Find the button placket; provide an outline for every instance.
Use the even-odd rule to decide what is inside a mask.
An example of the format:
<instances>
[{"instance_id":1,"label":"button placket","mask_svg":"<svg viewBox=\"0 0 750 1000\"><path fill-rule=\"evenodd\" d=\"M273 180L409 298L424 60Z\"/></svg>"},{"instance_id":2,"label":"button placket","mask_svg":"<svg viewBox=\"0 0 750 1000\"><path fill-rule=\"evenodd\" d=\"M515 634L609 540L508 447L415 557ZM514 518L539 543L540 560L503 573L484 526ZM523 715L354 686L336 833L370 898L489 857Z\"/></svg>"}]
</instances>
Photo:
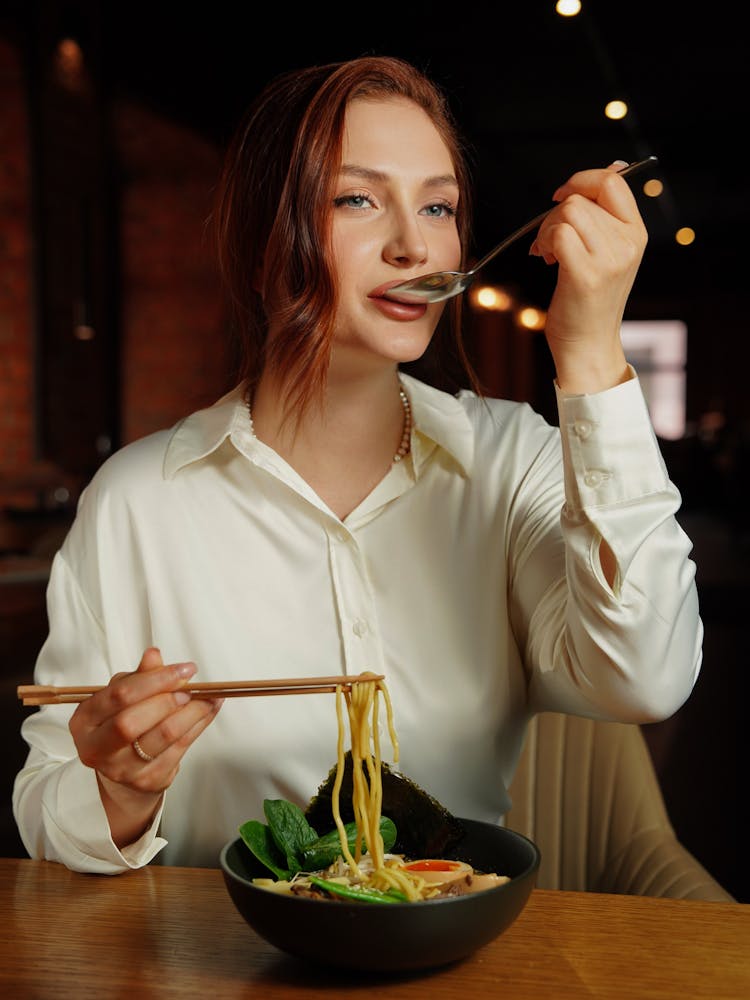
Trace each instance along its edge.
<instances>
[{"instance_id":1,"label":"button placket","mask_svg":"<svg viewBox=\"0 0 750 1000\"><path fill-rule=\"evenodd\" d=\"M334 588L339 615L342 642L347 672L358 673L368 670L379 670L382 662L382 652L374 623L375 615L373 600L362 553L355 538L342 528L329 532L329 544Z\"/></svg>"}]
</instances>

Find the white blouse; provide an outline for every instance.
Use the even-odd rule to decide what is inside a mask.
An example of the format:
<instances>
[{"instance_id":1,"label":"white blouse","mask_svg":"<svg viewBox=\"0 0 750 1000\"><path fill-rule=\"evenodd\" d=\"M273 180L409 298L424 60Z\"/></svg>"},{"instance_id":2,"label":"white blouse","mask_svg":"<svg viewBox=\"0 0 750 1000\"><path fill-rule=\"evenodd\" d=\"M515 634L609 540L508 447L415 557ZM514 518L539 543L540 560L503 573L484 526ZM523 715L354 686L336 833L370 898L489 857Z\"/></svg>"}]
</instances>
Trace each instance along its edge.
<instances>
[{"instance_id":1,"label":"white blouse","mask_svg":"<svg viewBox=\"0 0 750 1000\"><path fill-rule=\"evenodd\" d=\"M50 632L34 670L37 684L106 683L115 672L134 670L146 646L158 645L166 662L195 661L199 680L220 680L383 672L390 693L401 751L399 768L456 815L499 822L509 807L508 792L530 715L546 709L621 721L646 722L668 717L689 697L700 667L702 637L690 544L674 517L681 501L663 463L638 380L632 380L600 394L558 397L560 429L550 426L526 404L479 398L466 390L452 397L403 374L413 413L412 450L342 522L284 460L254 436L240 388L168 430L132 443L106 461L83 493L75 522L54 561L47 595ZM335 764L337 726L333 694L227 699L216 719L188 751L152 828L135 844L120 852L111 839L94 772L78 759L67 725L72 706L45 706L25 719L22 732L31 750L14 786L14 813L30 856L57 860L75 870L114 873L150 862L216 867L220 850L248 818L263 818L263 798L287 798L304 807ZM597 554L604 538L617 558L617 579L611 589L602 575ZM386 759L391 746L384 731L381 744Z\"/></svg>"}]
</instances>

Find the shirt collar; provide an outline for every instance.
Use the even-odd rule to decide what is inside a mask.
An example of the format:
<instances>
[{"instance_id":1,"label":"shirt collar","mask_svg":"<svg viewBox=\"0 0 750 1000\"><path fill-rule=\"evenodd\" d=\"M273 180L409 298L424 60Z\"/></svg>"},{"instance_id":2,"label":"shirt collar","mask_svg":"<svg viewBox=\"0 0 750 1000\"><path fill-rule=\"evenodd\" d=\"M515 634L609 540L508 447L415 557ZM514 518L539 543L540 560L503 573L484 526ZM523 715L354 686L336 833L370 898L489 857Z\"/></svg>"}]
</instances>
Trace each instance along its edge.
<instances>
[{"instance_id":1,"label":"shirt collar","mask_svg":"<svg viewBox=\"0 0 750 1000\"><path fill-rule=\"evenodd\" d=\"M411 402L417 440L413 458L417 475L420 456L427 451L420 445L422 440L437 445L450 454L467 476L471 474L474 456L474 437L472 425L462 402L456 397L403 373L399 376L407 392Z\"/></svg>"},{"instance_id":2,"label":"shirt collar","mask_svg":"<svg viewBox=\"0 0 750 1000\"><path fill-rule=\"evenodd\" d=\"M212 406L195 412L177 424L168 443L164 460L164 477L170 480L184 467L211 454L228 438L244 454L251 458L257 452L259 444L252 431L245 400L244 386L240 385L222 397ZM428 385L404 373L399 375L410 398L416 437L413 459L417 475L422 460L436 444L450 454L466 474L470 474L473 465L474 443L471 422L462 404L456 397Z\"/></svg>"}]
</instances>

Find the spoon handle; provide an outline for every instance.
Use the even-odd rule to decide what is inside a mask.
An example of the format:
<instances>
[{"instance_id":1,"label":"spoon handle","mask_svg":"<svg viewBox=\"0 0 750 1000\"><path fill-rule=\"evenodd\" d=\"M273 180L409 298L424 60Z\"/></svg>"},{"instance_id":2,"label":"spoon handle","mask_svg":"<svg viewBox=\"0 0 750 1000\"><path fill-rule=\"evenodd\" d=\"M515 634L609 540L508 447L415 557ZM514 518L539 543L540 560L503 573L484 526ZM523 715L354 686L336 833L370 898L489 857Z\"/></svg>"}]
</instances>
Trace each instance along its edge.
<instances>
[{"instance_id":1,"label":"spoon handle","mask_svg":"<svg viewBox=\"0 0 750 1000\"><path fill-rule=\"evenodd\" d=\"M529 221L509 235L477 262L468 274L473 275L477 272L498 254L517 240L538 227L541 223L553 210L557 206L552 206ZM631 175L648 166L655 166L658 162L657 156L651 155L644 159L629 164L617 172L624 177Z\"/></svg>"}]
</instances>

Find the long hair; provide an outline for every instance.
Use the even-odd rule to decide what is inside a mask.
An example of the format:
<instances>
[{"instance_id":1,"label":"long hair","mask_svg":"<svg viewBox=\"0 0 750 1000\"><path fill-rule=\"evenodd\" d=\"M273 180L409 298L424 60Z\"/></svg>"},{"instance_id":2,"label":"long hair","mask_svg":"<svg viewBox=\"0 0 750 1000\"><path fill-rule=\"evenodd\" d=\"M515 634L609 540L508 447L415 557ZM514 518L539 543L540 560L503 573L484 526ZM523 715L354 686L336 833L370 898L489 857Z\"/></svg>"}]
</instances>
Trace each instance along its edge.
<instances>
[{"instance_id":1,"label":"long hair","mask_svg":"<svg viewBox=\"0 0 750 1000\"><path fill-rule=\"evenodd\" d=\"M323 399L333 340L336 299L336 283L330 257L330 232L335 181L340 165L346 107L354 98L405 97L426 111L450 152L459 186L457 224L464 262L467 252L471 214L469 172L461 141L446 99L438 87L414 66L397 58L368 56L284 73L268 84L251 105L228 147L218 186L214 217L220 271L227 291L235 335L239 338L238 376L245 381L250 398L265 366L279 375L285 390L285 405L299 417L311 402ZM453 299L447 310L451 314L453 346L472 383L477 385L461 340L459 300ZM269 339L268 332L271 325L280 333Z\"/></svg>"}]
</instances>

